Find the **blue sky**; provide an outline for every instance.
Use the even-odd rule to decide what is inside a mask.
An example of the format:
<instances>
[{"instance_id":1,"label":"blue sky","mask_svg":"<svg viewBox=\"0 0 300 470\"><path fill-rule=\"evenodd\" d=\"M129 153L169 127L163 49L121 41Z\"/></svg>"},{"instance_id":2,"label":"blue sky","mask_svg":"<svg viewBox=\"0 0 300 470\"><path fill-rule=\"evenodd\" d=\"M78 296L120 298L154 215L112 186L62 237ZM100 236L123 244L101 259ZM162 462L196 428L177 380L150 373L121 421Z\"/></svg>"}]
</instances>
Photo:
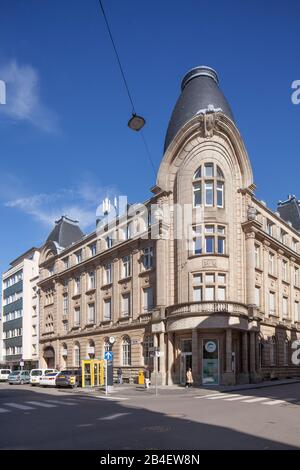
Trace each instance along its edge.
<instances>
[{"instance_id":1,"label":"blue sky","mask_svg":"<svg viewBox=\"0 0 300 470\"><path fill-rule=\"evenodd\" d=\"M131 202L145 200L156 180L140 135L129 130L127 124L131 109L121 78L97 0L1 0L0 57L0 79L7 81L7 105L0 107L0 154L1 168L0 203L0 271L6 270L9 262L31 246L42 244L51 228L51 223L62 213L79 218L85 232L93 229L96 207L106 193L126 194ZM300 106L291 103L291 83L300 78L299 48L300 38L299 18L300 8L298 1L252 1L216 0L212 2L196 0L103 0L137 110L147 121L145 134L156 169L161 161L164 137L171 111L179 94L180 81L186 71L197 65L205 64L217 69L221 86L232 108L252 163L258 196L273 208L290 193L300 196L299 181Z\"/></svg>"}]
</instances>

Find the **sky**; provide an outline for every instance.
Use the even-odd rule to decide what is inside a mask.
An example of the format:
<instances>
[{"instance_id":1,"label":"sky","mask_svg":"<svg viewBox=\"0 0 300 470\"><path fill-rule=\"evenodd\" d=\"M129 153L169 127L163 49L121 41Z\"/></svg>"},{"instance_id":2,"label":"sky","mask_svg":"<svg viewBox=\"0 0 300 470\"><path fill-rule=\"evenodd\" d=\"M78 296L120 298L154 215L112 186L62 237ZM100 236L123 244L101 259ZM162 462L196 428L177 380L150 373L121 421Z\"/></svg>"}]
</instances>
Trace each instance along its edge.
<instances>
[{"instance_id":1,"label":"sky","mask_svg":"<svg viewBox=\"0 0 300 470\"><path fill-rule=\"evenodd\" d=\"M105 195L127 195L129 202L145 201L150 195L150 189L155 183L155 174L140 134L128 130L127 123L132 111L97 0L0 0L0 80L6 81L6 105L0 105L0 221L0 271L6 270L10 262L31 247L43 244L57 218L62 214L78 219L83 230L88 233L95 228L96 210ZM163 142L171 112L179 95L181 79L190 68L199 65L209 65L218 72L221 87L230 104L247 149L252 164L258 197L275 210L277 202L293 194L300 198L299 178L300 106L292 103L292 82L300 79L299 45L300 41L299 15L300 1L215 0L211 2L198 0L102 0L107 14L137 112L146 118L144 133L155 169L159 166L163 153Z\"/></svg>"}]
</instances>

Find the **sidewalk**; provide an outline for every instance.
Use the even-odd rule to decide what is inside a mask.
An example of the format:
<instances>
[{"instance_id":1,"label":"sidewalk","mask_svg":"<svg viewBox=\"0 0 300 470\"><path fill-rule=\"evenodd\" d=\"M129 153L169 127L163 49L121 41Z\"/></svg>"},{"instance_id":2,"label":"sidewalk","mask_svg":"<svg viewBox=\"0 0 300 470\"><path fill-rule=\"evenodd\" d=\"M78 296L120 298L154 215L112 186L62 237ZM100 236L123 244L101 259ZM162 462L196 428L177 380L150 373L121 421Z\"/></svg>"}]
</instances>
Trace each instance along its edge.
<instances>
[{"instance_id":1,"label":"sidewalk","mask_svg":"<svg viewBox=\"0 0 300 470\"><path fill-rule=\"evenodd\" d=\"M158 386L157 389L159 395L164 396L181 395L187 393L191 394L204 395L210 392L235 392L239 391L257 389L275 386L287 385L296 383L300 383L300 379L293 378L295 379L275 380L264 381L256 384L249 384L230 386L211 386L207 387L199 386L195 386L188 390L187 391L183 385ZM155 395L155 388L153 385L148 389L141 385L131 384L123 384L121 385L115 384L109 395L113 397L115 395L129 398L137 395L144 396ZM67 390L71 393L93 396L101 395L105 395L105 389L96 387L98 388L80 388Z\"/></svg>"}]
</instances>

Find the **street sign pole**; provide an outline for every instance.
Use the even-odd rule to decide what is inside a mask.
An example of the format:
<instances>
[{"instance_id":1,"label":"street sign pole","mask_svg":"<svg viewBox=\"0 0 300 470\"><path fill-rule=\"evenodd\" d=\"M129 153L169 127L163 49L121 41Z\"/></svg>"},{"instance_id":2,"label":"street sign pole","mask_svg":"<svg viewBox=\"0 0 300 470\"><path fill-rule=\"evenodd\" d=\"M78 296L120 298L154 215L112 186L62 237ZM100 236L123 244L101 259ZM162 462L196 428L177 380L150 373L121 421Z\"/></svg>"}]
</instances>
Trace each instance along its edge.
<instances>
[{"instance_id":1,"label":"street sign pole","mask_svg":"<svg viewBox=\"0 0 300 470\"><path fill-rule=\"evenodd\" d=\"M158 354L156 350L155 352L155 394L157 397L158 393L157 383L158 367Z\"/></svg>"},{"instance_id":2,"label":"street sign pole","mask_svg":"<svg viewBox=\"0 0 300 470\"><path fill-rule=\"evenodd\" d=\"M108 373L108 369L107 364L108 362L106 358L105 360L105 395L108 395L108 379L107 377Z\"/></svg>"}]
</instances>

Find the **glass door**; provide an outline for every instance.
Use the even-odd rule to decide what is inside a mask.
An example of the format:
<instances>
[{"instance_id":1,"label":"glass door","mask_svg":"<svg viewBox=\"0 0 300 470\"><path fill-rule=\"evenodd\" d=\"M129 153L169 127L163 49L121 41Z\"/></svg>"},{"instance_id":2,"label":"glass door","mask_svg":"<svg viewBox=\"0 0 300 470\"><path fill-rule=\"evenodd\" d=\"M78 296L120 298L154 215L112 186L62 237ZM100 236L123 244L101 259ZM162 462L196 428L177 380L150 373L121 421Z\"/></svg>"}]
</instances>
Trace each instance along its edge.
<instances>
[{"instance_id":1,"label":"glass door","mask_svg":"<svg viewBox=\"0 0 300 470\"><path fill-rule=\"evenodd\" d=\"M203 356L202 363L202 385L219 385L219 347L218 340L212 339L204 339L202 349L203 353L202 358Z\"/></svg>"}]
</instances>

